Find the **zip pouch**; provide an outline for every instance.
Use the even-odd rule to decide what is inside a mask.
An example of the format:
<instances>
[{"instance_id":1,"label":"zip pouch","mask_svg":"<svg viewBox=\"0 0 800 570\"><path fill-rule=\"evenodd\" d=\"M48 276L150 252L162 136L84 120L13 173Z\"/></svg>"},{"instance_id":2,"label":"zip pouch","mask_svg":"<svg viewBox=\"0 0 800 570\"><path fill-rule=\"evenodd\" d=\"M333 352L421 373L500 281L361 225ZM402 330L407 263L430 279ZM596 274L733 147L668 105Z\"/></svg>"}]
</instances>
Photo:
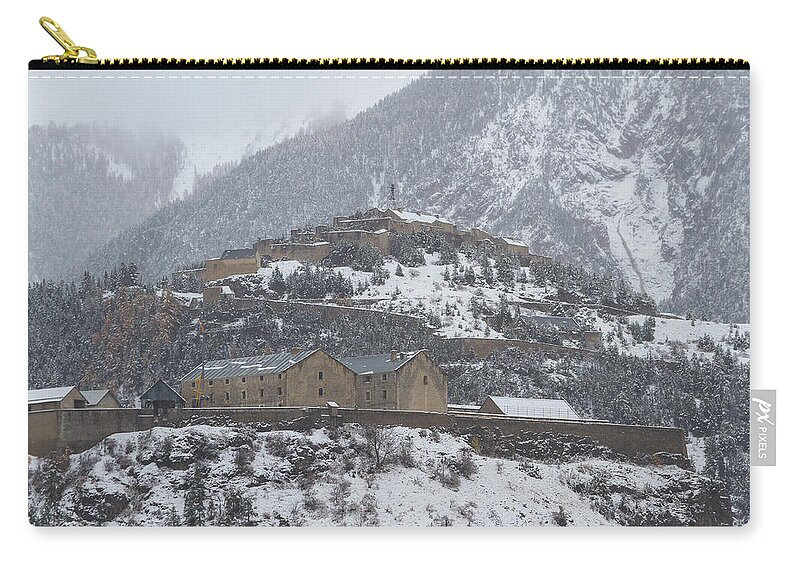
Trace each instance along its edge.
<instances>
[{"instance_id":1,"label":"zip pouch","mask_svg":"<svg viewBox=\"0 0 800 570\"><path fill-rule=\"evenodd\" d=\"M101 60L92 49L77 46L55 22L43 17L41 24L64 49L63 55L31 61L29 69L29 516L33 525L260 526L720 526L745 524L749 517L749 64L740 60Z\"/></svg>"}]
</instances>

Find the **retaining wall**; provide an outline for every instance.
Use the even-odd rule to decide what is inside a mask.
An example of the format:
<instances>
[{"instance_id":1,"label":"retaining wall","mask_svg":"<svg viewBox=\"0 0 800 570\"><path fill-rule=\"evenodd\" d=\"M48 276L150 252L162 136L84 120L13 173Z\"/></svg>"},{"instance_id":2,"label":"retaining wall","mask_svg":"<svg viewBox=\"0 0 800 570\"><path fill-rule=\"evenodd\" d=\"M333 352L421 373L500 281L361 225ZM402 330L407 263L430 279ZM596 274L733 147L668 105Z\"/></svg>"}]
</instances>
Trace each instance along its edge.
<instances>
[{"instance_id":1,"label":"retaining wall","mask_svg":"<svg viewBox=\"0 0 800 570\"><path fill-rule=\"evenodd\" d=\"M79 452L89 448L113 433L143 431L158 425L174 425L193 417L228 417L242 423L291 421L305 418L344 423L359 423L373 425L400 425L418 428L440 427L444 428L495 427L506 433L539 432L552 432L587 437L618 452L630 455L664 452L687 455L683 431L677 428L627 425L588 421L536 420L472 413L449 413L389 410L367 410L340 408L336 418L328 418L327 408L276 407L260 408L212 408L172 410L166 415L158 418L143 414L143 410L130 408L114 409L49 410L29 412L29 454L42 456L68 448L73 452Z\"/></svg>"}]
</instances>

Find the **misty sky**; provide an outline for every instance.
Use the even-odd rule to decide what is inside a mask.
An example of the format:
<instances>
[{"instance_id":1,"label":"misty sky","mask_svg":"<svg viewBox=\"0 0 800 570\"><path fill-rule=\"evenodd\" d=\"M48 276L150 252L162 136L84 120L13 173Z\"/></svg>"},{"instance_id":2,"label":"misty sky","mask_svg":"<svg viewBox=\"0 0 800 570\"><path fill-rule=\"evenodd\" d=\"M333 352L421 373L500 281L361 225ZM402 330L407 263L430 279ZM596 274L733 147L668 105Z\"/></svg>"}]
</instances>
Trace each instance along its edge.
<instances>
[{"instance_id":1,"label":"misty sky","mask_svg":"<svg viewBox=\"0 0 800 570\"><path fill-rule=\"evenodd\" d=\"M271 145L294 133L303 126L317 127L343 121L374 104L383 97L403 87L421 73L412 71L314 70L285 71L281 70L74 70L70 71L36 70L29 73L29 125L46 124L103 123L132 130L141 128L154 129L179 136L187 147L187 169L176 183L176 192L181 195L189 188L195 167L201 173L221 162L237 159L247 152Z\"/></svg>"}]
</instances>

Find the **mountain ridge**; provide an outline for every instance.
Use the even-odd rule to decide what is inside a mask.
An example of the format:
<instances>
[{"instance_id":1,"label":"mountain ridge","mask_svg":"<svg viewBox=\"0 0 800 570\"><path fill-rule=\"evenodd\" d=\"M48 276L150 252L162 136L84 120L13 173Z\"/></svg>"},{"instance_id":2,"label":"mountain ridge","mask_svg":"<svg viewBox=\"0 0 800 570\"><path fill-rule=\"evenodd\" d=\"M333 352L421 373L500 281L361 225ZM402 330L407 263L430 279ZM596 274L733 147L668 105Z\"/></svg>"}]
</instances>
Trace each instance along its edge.
<instances>
[{"instance_id":1,"label":"mountain ridge","mask_svg":"<svg viewBox=\"0 0 800 570\"><path fill-rule=\"evenodd\" d=\"M249 156L223 174L199 177L193 194L164 208L98 249L87 266L95 271L126 261L136 261L145 277L158 278L184 264L215 256L224 249L250 244L263 234L286 234L291 227L324 222L329 216L385 204L388 182L396 183L400 204L407 209L439 213L462 226L480 226L498 235L514 235L527 241L535 252L585 266L594 271L622 275L660 301L665 308L730 321L749 321L749 105L747 87L741 81L663 80L643 72L640 80L582 80L566 78L537 81L509 80L489 75L484 80L442 81L420 78L343 124L303 133Z\"/></svg>"}]
</instances>

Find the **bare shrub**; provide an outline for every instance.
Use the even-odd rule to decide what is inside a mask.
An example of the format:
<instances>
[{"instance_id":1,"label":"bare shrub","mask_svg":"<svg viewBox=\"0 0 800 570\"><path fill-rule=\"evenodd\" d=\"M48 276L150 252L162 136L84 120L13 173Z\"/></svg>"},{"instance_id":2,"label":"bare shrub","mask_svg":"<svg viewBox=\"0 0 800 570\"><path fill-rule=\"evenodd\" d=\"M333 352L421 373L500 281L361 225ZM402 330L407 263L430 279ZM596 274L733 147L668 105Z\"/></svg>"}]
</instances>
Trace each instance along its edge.
<instances>
[{"instance_id":1,"label":"bare shrub","mask_svg":"<svg viewBox=\"0 0 800 570\"><path fill-rule=\"evenodd\" d=\"M234 463L238 472L246 474L252 474L253 470L252 463L255 458L255 453L251 447L247 445L243 445L234 452Z\"/></svg>"},{"instance_id":2,"label":"bare shrub","mask_svg":"<svg viewBox=\"0 0 800 570\"><path fill-rule=\"evenodd\" d=\"M458 511L461 516L465 518L468 526L472 526L475 520L477 508L477 504L473 501L469 501L459 508Z\"/></svg>"},{"instance_id":3,"label":"bare shrub","mask_svg":"<svg viewBox=\"0 0 800 570\"><path fill-rule=\"evenodd\" d=\"M452 468L450 464L446 460L442 459L436 462L436 463L432 478L440 482L444 486L453 490L457 490L460 486L460 474Z\"/></svg>"},{"instance_id":4,"label":"bare shrub","mask_svg":"<svg viewBox=\"0 0 800 570\"><path fill-rule=\"evenodd\" d=\"M400 464L405 467L410 468L416 467L417 463L413 454L413 444L411 438L403 438L397 457Z\"/></svg>"},{"instance_id":5,"label":"bare shrub","mask_svg":"<svg viewBox=\"0 0 800 570\"><path fill-rule=\"evenodd\" d=\"M383 467L396 459L397 455L401 448L402 442L400 438L389 428L369 426L363 427L363 433L373 464L373 469L375 472L380 471Z\"/></svg>"},{"instance_id":6,"label":"bare shrub","mask_svg":"<svg viewBox=\"0 0 800 570\"><path fill-rule=\"evenodd\" d=\"M303 506L307 511L312 512L323 511L325 507L324 503L311 491L307 490L303 496Z\"/></svg>"},{"instance_id":7,"label":"bare shrub","mask_svg":"<svg viewBox=\"0 0 800 570\"><path fill-rule=\"evenodd\" d=\"M559 506L559 510L557 512L553 512L551 516L554 523L558 525L563 527L567 526L570 520L563 507L564 506Z\"/></svg>"},{"instance_id":8,"label":"bare shrub","mask_svg":"<svg viewBox=\"0 0 800 570\"><path fill-rule=\"evenodd\" d=\"M379 524L377 509L377 500L374 494L369 493L364 495L360 503L359 517L359 521L362 526L378 526Z\"/></svg>"},{"instance_id":9,"label":"bare shrub","mask_svg":"<svg viewBox=\"0 0 800 570\"><path fill-rule=\"evenodd\" d=\"M277 457L284 458L290 455L295 440L284 434L270 434L270 436L265 439L264 444L269 453Z\"/></svg>"},{"instance_id":10,"label":"bare shrub","mask_svg":"<svg viewBox=\"0 0 800 570\"><path fill-rule=\"evenodd\" d=\"M478 468L473 456L472 451L464 449L460 452L453 463L453 469L458 473L470 480L474 474L477 473Z\"/></svg>"}]
</instances>

